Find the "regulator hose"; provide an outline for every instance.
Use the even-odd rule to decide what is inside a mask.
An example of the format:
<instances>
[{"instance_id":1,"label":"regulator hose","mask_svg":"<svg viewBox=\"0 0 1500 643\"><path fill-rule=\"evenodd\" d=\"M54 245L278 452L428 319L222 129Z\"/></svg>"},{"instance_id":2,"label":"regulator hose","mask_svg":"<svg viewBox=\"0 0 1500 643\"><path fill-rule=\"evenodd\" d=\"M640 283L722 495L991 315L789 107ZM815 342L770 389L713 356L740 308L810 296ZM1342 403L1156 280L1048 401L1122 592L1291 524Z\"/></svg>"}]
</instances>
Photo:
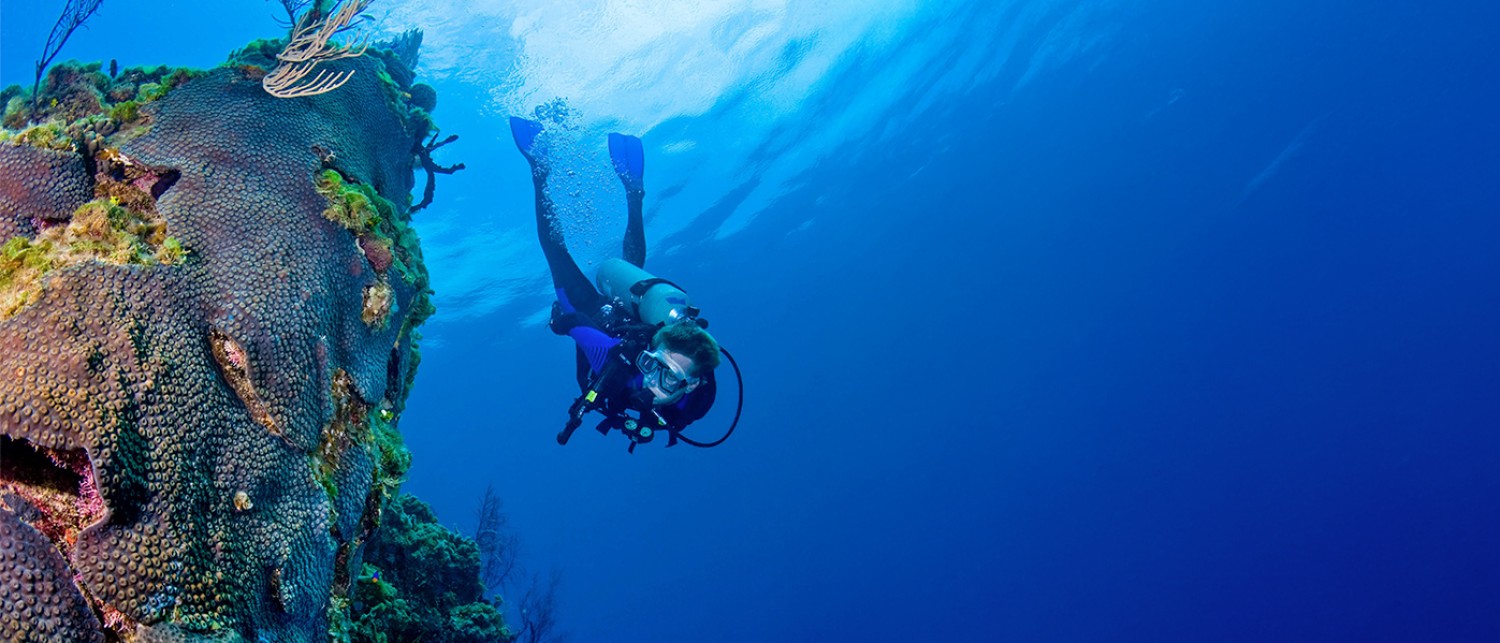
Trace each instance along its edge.
<instances>
[{"instance_id":1,"label":"regulator hose","mask_svg":"<svg viewBox=\"0 0 1500 643\"><path fill-rule=\"evenodd\" d=\"M727 432L716 440L709 442L702 442L696 441L680 433L677 435L678 439L692 446L702 448L711 448L724 442L734 431L740 419L743 405L743 378L737 363L727 349L721 346L720 350L730 363L735 373L738 384L738 398L734 418Z\"/></svg>"}]
</instances>

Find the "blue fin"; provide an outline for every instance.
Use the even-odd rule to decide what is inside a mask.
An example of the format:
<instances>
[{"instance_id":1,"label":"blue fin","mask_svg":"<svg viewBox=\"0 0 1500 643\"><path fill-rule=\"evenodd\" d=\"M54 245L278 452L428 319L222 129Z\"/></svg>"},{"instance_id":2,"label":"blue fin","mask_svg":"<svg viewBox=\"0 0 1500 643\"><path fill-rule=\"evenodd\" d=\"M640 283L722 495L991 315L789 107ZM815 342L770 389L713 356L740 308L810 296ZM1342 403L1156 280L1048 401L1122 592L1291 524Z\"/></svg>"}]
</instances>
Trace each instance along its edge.
<instances>
[{"instance_id":1,"label":"blue fin","mask_svg":"<svg viewBox=\"0 0 1500 643\"><path fill-rule=\"evenodd\" d=\"M542 123L513 116L510 119L510 125L513 138L519 150L530 162L534 162L533 151L537 137L543 129Z\"/></svg>"},{"instance_id":2,"label":"blue fin","mask_svg":"<svg viewBox=\"0 0 1500 643\"><path fill-rule=\"evenodd\" d=\"M610 155L617 174L628 191L639 192L643 190L644 155L641 141L638 137L616 133L608 133L608 140Z\"/></svg>"}]
</instances>

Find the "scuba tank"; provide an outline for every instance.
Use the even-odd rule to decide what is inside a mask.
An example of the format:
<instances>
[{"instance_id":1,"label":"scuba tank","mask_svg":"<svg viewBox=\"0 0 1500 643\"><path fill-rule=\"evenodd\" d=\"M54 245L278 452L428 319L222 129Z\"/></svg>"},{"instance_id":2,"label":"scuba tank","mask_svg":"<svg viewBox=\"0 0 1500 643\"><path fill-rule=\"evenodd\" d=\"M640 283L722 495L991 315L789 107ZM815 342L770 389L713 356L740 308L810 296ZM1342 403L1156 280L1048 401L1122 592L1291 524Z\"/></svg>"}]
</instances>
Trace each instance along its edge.
<instances>
[{"instance_id":1,"label":"scuba tank","mask_svg":"<svg viewBox=\"0 0 1500 643\"><path fill-rule=\"evenodd\" d=\"M609 300L626 303L636 320L652 326L671 323L696 318L700 311L691 305L690 297L680 288L668 281L661 279L622 259L614 258L601 263L597 272L596 282L599 292Z\"/></svg>"}]
</instances>

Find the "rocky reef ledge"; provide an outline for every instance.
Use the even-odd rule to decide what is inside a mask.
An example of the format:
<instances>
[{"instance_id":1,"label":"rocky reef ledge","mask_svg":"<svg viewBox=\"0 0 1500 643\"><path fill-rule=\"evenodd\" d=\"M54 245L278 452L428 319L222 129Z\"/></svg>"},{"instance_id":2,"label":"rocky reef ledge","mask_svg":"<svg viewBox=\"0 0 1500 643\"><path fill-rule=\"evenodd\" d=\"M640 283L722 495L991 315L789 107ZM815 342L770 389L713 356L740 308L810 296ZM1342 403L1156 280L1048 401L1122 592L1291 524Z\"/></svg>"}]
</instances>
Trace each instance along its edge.
<instances>
[{"instance_id":1,"label":"rocky reef ledge","mask_svg":"<svg viewBox=\"0 0 1500 643\"><path fill-rule=\"evenodd\" d=\"M413 175L436 99L430 87L413 83L414 46L375 49L332 66L355 72L348 84L322 95L280 99L260 86L280 42L255 42L213 70L135 69L106 73L102 65L64 64L52 68L38 97L14 86L0 93L5 109L0 150L0 639L11 641L399 641L491 641L511 638L498 611L483 599L474 544L440 528L420 504L395 493L411 461L397 429L418 362L417 329L433 311L426 268L410 219ZM379 565L403 567L383 580Z\"/></svg>"}]
</instances>

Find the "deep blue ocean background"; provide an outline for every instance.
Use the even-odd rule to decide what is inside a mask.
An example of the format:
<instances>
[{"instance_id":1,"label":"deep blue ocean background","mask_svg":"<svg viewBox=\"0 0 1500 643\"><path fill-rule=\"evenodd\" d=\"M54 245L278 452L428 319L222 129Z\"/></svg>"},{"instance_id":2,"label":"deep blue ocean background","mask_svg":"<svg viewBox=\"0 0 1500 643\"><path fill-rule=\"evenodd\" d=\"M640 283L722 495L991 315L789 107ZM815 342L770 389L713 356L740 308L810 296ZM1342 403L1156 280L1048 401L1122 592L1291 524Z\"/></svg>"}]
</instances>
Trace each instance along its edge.
<instances>
[{"instance_id":1,"label":"deep blue ocean background","mask_svg":"<svg viewBox=\"0 0 1500 643\"><path fill-rule=\"evenodd\" d=\"M438 124L461 138L438 156L469 168L438 183L436 205L418 215L440 309L424 330L422 369L401 426L416 460L406 489L431 503L447 525L471 533L480 494L491 483L503 496L529 572L562 571L557 615L574 641L1500 641L1500 56L1493 46L1500 6L1492 2L834 2L812 7L786 1L377 3L374 29L427 29L421 79L439 89ZM745 418L725 446L707 451L650 444L627 456L623 438L582 430L566 448L552 440L574 395L572 347L540 324L551 296L532 223L529 177L503 121L559 97L569 106L576 186L560 188L574 247L590 262L616 251L624 204L604 157L605 131L634 131L646 140L648 267L689 289L746 372ZM275 2L108 2L62 57L209 66L254 37L278 37ZM0 82L30 84L32 62L61 2L4 0ZM730 420L733 387L726 386L717 409L692 434L711 438Z\"/></svg>"}]
</instances>

